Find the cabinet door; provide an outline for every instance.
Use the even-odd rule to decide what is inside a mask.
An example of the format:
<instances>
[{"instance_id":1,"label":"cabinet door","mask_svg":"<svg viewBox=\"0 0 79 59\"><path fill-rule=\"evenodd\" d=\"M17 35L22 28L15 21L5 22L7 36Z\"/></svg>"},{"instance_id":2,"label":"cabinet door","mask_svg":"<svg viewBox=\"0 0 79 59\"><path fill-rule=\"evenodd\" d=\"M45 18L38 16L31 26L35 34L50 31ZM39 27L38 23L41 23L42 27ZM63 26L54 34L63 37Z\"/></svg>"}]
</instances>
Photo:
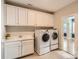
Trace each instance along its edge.
<instances>
[{"instance_id":1,"label":"cabinet door","mask_svg":"<svg viewBox=\"0 0 79 59\"><path fill-rule=\"evenodd\" d=\"M54 19L53 15L49 14L48 13L46 17L47 21L47 26L49 27L53 27L53 23Z\"/></svg>"},{"instance_id":2,"label":"cabinet door","mask_svg":"<svg viewBox=\"0 0 79 59\"><path fill-rule=\"evenodd\" d=\"M7 5L7 24L5 25L17 25L18 23L18 16L17 18L18 14L18 8L15 6Z\"/></svg>"},{"instance_id":3,"label":"cabinet door","mask_svg":"<svg viewBox=\"0 0 79 59\"><path fill-rule=\"evenodd\" d=\"M45 16L41 13L43 12L37 12L37 18L36 22L37 20L36 25L39 26L45 26L45 22L46 22L44 18ZM43 18L43 16L44 16L44 17Z\"/></svg>"},{"instance_id":4,"label":"cabinet door","mask_svg":"<svg viewBox=\"0 0 79 59\"><path fill-rule=\"evenodd\" d=\"M53 15L47 13L39 12L37 14L37 22L36 22L38 27L39 26L52 27L53 25Z\"/></svg>"},{"instance_id":5,"label":"cabinet door","mask_svg":"<svg viewBox=\"0 0 79 59\"><path fill-rule=\"evenodd\" d=\"M19 6L19 25L27 25L27 9L23 8L20 8Z\"/></svg>"},{"instance_id":6,"label":"cabinet door","mask_svg":"<svg viewBox=\"0 0 79 59\"><path fill-rule=\"evenodd\" d=\"M37 25L36 24L36 11L30 10L28 10L28 25L33 26Z\"/></svg>"},{"instance_id":7,"label":"cabinet door","mask_svg":"<svg viewBox=\"0 0 79 59\"><path fill-rule=\"evenodd\" d=\"M21 49L20 42L8 42L10 43L5 43L5 59L13 59L21 56Z\"/></svg>"},{"instance_id":8,"label":"cabinet door","mask_svg":"<svg viewBox=\"0 0 79 59\"><path fill-rule=\"evenodd\" d=\"M34 44L33 40L30 40L26 41L22 41L22 56L27 55L33 53L34 53Z\"/></svg>"},{"instance_id":9,"label":"cabinet door","mask_svg":"<svg viewBox=\"0 0 79 59\"><path fill-rule=\"evenodd\" d=\"M50 20L49 22L50 18L49 14L41 12L38 12L37 15L37 26L43 26L48 27L48 26L50 22Z\"/></svg>"}]
</instances>

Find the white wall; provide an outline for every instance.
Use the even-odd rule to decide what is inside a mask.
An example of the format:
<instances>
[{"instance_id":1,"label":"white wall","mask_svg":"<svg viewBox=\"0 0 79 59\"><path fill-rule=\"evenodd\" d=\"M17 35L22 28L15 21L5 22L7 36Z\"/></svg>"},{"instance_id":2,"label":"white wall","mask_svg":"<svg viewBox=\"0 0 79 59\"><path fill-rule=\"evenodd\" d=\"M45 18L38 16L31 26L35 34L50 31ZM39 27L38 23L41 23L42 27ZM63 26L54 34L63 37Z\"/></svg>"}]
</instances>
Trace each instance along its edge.
<instances>
[{"instance_id":1,"label":"white wall","mask_svg":"<svg viewBox=\"0 0 79 59\"><path fill-rule=\"evenodd\" d=\"M4 37L6 32L5 29L5 25L4 27L5 21L4 20L6 19L5 15L5 11L6 9L4 4L4 0L1 0L1 59L4 59L4 45L3 40L4 42L5 37Z\"/></svg>"}]
</instances>

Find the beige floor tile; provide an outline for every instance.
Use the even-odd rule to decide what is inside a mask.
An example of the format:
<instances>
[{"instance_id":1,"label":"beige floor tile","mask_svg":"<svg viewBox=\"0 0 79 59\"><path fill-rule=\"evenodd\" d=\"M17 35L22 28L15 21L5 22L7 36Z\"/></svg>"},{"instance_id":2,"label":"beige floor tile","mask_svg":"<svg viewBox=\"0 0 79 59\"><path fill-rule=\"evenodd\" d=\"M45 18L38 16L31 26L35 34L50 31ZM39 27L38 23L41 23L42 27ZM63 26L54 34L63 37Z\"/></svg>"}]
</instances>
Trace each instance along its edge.
<instances>
[{"instance_id":1,"label":"beige floor tile","mask_svg":"<svg viewBox=\"0 0 79 59\"><path fill-rule=\"evenodd\" d=\"M57 52L56 51L53 51L48 53L40 56L37 53L34 53L33 55L30 55L30 56L26 56L27 57L21 58L21 59L61 59L62 58L64 59L62 56L58 55L59 52L57 51ZM58 53L57 52L58 52Z\"/></svg>"}]
</instances>

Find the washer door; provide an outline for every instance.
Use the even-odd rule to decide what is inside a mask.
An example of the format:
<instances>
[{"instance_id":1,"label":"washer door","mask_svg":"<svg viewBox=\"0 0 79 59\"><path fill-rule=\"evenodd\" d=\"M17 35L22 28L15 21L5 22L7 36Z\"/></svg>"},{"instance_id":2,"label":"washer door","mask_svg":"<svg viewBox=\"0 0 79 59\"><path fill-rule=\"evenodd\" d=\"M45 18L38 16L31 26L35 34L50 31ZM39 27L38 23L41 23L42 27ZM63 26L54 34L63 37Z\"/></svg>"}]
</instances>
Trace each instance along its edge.
<instances>
[{"instance_id":1,"label":"washer door","mask_svg":"<svg viewBox=\"0 0 79 59\"><path fill-rule=\"evenodd\" d=\"M49 39L49 34L45 33L44 35L43 33L42 40L43 42L47 42Z\"/></svg>"},{"instance_id":2,"label":"washer door","mask_svg":"<svg viewBox=\"0 0 79 59\"><path fill-rule=\"evenodd\" d=\"M58 38L58 34L55 32L54 31L52 36L54 41L55 40Z\"/></svg>"}]
</instances>

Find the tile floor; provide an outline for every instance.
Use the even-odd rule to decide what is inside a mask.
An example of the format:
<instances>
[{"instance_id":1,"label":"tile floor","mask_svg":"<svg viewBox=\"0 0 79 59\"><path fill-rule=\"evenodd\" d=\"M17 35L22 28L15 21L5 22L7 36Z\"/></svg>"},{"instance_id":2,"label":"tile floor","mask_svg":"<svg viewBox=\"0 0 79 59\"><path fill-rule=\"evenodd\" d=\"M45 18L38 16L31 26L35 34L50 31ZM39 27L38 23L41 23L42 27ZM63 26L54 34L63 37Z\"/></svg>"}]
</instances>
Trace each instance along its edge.
<instances>
[{"instance_id":1,"label":"tile floor","mask_svg":"<svg viewBox=\"0 0 79 59\"><path fill-rule=\"evenodd\" d=\"M53 51L51 52L40 56L36 53L32 54L34 55L27 56L23 58L20 59L74 59L73 56L65 52L59 51Z\"/></svg>"}]
</instances>

